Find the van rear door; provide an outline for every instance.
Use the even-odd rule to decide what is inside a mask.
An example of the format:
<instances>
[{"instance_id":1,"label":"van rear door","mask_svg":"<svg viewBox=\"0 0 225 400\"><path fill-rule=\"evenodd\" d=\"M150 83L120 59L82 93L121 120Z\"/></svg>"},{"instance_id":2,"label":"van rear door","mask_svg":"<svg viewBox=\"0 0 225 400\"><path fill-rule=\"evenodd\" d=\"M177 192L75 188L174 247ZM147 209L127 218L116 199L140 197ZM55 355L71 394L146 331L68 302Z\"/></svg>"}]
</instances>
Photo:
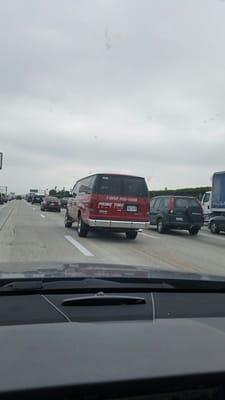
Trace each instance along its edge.
<instances>
[{"instance_id":1,"label":"van rear door","mask_svg":"<svg viewBox=\"0 0 225 400\"><path fill-rule=\"evenodd\" d=\"M119 175L112 175L99 175L97 185L97 210L98 218L114 220L139 221L148 221L149 217L149 203L147 186L144 178L138 177Z\"/></svg>"}]
</instances>

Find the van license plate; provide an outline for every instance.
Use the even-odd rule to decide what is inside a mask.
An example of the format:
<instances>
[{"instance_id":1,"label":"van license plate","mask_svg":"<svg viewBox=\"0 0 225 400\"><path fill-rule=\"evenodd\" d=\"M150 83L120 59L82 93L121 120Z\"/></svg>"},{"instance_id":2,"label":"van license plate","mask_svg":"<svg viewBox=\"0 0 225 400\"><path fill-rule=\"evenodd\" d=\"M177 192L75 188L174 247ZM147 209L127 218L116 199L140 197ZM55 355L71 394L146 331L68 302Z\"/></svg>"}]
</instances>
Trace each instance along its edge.
<instances>
[{"instance_id":1,"label":"van license plate","mask_svg":"<svg viewBox=\"0 0 225 400\"><path fill-rule=\"evenodd\" d=\"M130 212L137 212L137 206L129 205L127 207L127 211Z\"/></svg>"},{"instance_id":2,"label":"van license plate","mask_svg":"<svg viewBox=\"0 0 225 400\"><path fill-rule=\"evenodd\" d=\"M176 217L176 221L183 221L183 218L181 217Z\"/></svg>"}]
</instances>

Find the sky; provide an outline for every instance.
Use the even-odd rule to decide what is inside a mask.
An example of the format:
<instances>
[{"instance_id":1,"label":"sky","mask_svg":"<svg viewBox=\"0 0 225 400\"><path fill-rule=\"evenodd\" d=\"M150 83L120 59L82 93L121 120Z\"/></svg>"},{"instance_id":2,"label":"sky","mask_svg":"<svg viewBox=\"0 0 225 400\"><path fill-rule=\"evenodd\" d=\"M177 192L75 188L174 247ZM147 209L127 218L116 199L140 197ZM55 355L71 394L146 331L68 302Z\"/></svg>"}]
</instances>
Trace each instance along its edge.
<instances>
[{"instance_id":1,"label":"sky","mask_svg":"<svg viewBox=\"0 0 225 400\"><path fill-rule=\"evenodd\" d=\"M0 172L0 186L7 186L9 192L26 193L31 188L43 190L55 187L71 189L77 179L94 172L117 172L145 176L150 189L189 187L210 185L213 171L225 170L225 0L110 0L0 0L0 150L4 155L3 168Z\"/></svg>"}]
</instances>

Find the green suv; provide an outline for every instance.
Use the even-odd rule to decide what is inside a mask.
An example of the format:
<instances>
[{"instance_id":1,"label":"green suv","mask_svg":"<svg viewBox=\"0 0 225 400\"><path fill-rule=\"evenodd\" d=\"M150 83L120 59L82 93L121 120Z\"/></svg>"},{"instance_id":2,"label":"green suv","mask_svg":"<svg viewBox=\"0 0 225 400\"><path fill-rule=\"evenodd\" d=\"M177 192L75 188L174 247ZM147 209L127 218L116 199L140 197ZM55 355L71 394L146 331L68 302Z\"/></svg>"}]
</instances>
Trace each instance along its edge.
<instances>
[{"instance_id":1,"label":"green suv","mask_svg":"<svg viewBox=\"0 0 225 400\"><path fill-rule=\"evenodd\" d=\"M191 235L197 235L204 223L203 211L200 202L193 197L179 196L161 196L152 198L150 205L150 225L154 225L157 226L157 232L162 233L170 229L188 230Z\"/></svg>"}]
</instances>

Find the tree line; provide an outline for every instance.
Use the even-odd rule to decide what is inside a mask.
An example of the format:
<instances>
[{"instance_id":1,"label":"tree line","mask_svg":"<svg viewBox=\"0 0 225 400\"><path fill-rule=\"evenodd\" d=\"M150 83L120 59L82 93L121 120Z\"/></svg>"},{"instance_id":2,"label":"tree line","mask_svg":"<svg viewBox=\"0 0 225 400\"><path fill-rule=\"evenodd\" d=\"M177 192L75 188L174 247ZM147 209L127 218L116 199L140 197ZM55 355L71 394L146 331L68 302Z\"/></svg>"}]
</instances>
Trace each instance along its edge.
<instances>
[{"instance_id":1,"label":"tree line","mask_svg":"<svg viewBox=\"0 0 225 400\"><path fill-rule=\"evenodd\" d=\"M201 199L204 193L211 190L211 187L207 186L205 187L188 188L174 189L169 189L165 188L164 190L153 190L149 191L149 195L151 198L156 196L165 195L187 196L192 196ZM59 190L58 190L54 188L49 191L49 195L54 196L60 198L66 197L70 197L71 195L70 191L64 190L65 189Z\"/></svg>"},{"instance_id":2,"label":"tree line","mask_svg":"<svg viewBox=\"0 0 225 400\"><path fill-rule=\"evenodd\" d=\"M210 191L211 189L211 187L207 186L205 187L188 188L174 189L155 190L151 190L149 193L149 194L151 198L156 196L167 195L186 196L191 196L197 198L201 200L205 192Z\"/></svg>"}]
</instances>

